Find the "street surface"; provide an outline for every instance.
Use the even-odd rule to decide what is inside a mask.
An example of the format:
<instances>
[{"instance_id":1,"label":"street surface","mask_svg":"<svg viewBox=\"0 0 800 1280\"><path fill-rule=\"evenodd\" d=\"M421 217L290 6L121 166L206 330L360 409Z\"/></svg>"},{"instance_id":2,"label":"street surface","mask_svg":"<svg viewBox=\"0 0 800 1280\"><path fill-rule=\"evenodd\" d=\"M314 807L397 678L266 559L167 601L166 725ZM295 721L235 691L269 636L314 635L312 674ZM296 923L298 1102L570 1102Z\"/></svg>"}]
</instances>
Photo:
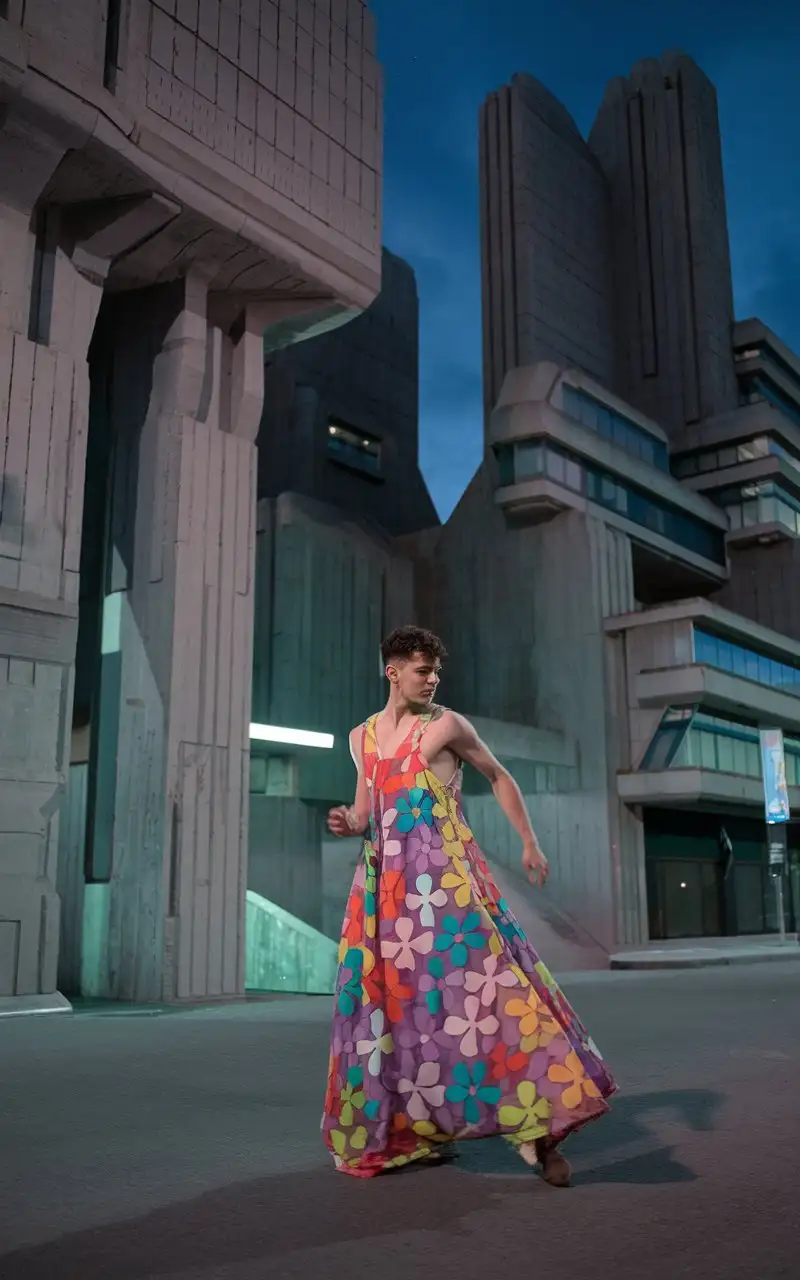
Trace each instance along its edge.
<instances>
[{"instance_id":1,"label":"street surface","mask_svg":"<svg viewBox=\"0 0 800 1280\"><path fill-rule=\"evenodd\" d=\"M508 1275L567 1280L774 1280L800 1276L800 962L692 971L571 975L563 985L616 1073L621 1089L612 1114L568 1143L577 1183L570 1191L548 1188L501 1142L464 1144L457 1164L360 1181L333 1172L318 1133L327 1056L328 1000L284 998L232 1007L156 1013L136 1010L0 1020L0 1277L4 1280L339 1280L397 1280L429 1274L437 1280L490 1280Z\"/></svg>"}]
</instances>

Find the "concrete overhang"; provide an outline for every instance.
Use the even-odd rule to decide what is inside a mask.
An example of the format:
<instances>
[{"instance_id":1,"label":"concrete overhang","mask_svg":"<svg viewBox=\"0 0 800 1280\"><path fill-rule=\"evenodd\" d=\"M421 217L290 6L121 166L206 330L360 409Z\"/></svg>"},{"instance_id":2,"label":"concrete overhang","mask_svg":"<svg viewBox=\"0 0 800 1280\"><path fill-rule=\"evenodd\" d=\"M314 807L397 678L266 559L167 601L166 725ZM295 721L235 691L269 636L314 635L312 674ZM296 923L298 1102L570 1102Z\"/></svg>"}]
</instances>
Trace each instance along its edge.
<instances>
[{"instance_id":1,"label":"concrete overhang","mask_svg":"<svg viewBox=\"0 0 800 1280\"><path fill-rule=\"evenodd\" d=\"M796 492L800 491L800 469L778 455L772 454L767 456L747 461L694 476L687 477L680 482L692 491L700 493L720 490L736 486L771 481L786 489Z\"/></svg>"},{"instance_id":2,"label":"concrete overhang","mask_svg":"<svg viewBox=\"0 0 800 1280\"><path fill-rule=\"evenodd\" d=\"M694 768L672 768L659 771L643 771L617 774L617 793L620 799L629 805L646 805L663 807L688 808L699 806L742 807L764 810L763 789L761 779ZM790 808L794 811L800 810L800 788L789 787Z\"/></svg>"},{"instance_id":3,"label":"concrete overhang","mask_svg":"<svg viewBox=\"0 0 800 1280\"><path fill-rule=\"evenodd\" d=\"M792 664L800 666L800 643L700 597L696 597L661 605L634 613L615 616L606 620L604 628L608 634L616 634L636 628L685 621L707 626L716 633L740 642L764 655Z\"/></svg>"},{"instance_id":4,"label":"concrete overhang","mask_svg":"<svg viewBox=\"0 0 800 1280\"><path fill-rule=\"evenodd\" d=\"M536 478L497 488L494 501L508 514L521 522L541 523L548 520L567 510L574 510L590 516L628 535L632 542L645 546L670 562L687 566L709 582L721 585L729 578L729 569L684 548L659 534L593 502L581 495L548 479Z\"/></svg>"},{"instance_id":5,"label":"concrete overhang","mask_svg":"<svg viewBox=\"0 0 800 1280\"><path fill-rule=\"evenodd\" d=\"M690 429L676 435L672 443L671 452L673 457L709 449L725 447L760 436L776 436L800 454L800 428L774 405L766 401L757 401L691 425Z\"/></svg>"},{"instance_id":6,"label":"concrete overhang","mask_svg":"<svg viewBox=\"0 0 800 1280\"><path fill-rule=\"evenodd\" d=\"M700 704L704 707L746 717L764 726L777 726L795 733L800 731L800 698L733 674L710 667L695 664L639 673L634 680L635 695L641 707L661 707Z\"/></svg>"},{"instance_id":7,"label":"concrete overhang","mask_svg":"<svg viewBox=\"0 0 800 1280\"><path fill-rule=\"evenodd\" d=\"M517 723L481 717L467 716L477 733L495 755L508 759L520 759L543 765L575 767L577 763L576 745L559 732L539 729Z\"/></svg>"}]
</instances>

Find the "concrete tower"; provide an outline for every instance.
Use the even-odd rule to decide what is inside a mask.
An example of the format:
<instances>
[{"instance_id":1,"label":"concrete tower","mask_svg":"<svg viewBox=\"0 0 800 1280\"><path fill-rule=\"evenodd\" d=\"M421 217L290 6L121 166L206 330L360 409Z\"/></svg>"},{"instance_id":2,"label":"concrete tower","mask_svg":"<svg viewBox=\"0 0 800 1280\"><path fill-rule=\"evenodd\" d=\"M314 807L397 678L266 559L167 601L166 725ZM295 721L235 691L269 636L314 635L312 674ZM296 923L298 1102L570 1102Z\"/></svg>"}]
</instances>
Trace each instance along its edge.
<instances>
[{"instance_id":1,"label":"concrete tower","mask_svg":"<svg viewBox=\"0 0 800 1280\"><path fill-rule=\"evenodd\" d=\"M678 53L638 62L628 78L611 81L588 141L607 178L610 191L616 321L616 373L613 389L674 434L686 426L737 407L738 397L732 350L733 297L716 89L690 57Z\"/></svg>"}]
</instances>

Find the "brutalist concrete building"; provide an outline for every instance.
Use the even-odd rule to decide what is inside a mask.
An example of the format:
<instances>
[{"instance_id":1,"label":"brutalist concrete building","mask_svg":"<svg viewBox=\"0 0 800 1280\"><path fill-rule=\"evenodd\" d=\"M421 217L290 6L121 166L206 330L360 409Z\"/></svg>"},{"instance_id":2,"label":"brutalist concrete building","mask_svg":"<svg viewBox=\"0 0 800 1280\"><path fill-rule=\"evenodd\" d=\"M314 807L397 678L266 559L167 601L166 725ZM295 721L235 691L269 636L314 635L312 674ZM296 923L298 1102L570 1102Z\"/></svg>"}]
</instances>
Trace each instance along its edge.
<instances>
[{"instance_id":1,"label":"brutalist concrete building","mask_svg":"<svg viewBox=\"0 0 800 1280\"><path fill-rule=\"evenodd\" d=\"M147 1000L234 997L242 993L249 808L249 739L259 471L256 443L264 405L264 343L271 352L340 325L369 306L379 291L382 95L371 14L362 0L12 0L0 6L0 1002L5 1009L54 1006L57 986L108 997Z\"/></svg>"},{"instance_id":2,"label":"brutalist concrete building","mask_svg":"<svg viewBox=\"0 0 800 1280\"><path fill-rule=\"evenodd\" d=\"M480 119L486 460L436 542L437 588L420 612L447 636L453 653L447 689L455 705L551 736L518 765L540 834L553 860L553 895L609 951L656 939L767 932L777 927L767 873L758 728L784 729L790 796L800 806L800 429L800 361L759 319L735 320L715 89L691 59L679 54L640 62L627 78L610 83L588 141L545 88L524 74L488 97ZM476 797L472 819L488 848L502 849L506 834ZM787 926L797 922L796 870L787 895Z\"/></svg>"}]
</instances>

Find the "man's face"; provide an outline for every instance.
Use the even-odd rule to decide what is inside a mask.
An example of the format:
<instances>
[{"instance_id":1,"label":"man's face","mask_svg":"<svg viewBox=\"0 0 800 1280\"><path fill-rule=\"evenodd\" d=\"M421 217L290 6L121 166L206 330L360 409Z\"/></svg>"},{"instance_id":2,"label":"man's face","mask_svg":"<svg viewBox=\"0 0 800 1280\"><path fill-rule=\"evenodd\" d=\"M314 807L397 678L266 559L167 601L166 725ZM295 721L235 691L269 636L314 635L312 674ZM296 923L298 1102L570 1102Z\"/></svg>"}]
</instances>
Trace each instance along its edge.
<instances>
[{"instance_id":1,"label":"man's face","mask_svg":"<svg viewBox=\"0 0 800 1280\"><path fill-rule=\"evenodd\" d=\"M387 673L403 699L411 704L427 705L433 701L440 679L441 663L421 653L416 653L407 660L388 664Z\"/></svg>"}]
</instances>

